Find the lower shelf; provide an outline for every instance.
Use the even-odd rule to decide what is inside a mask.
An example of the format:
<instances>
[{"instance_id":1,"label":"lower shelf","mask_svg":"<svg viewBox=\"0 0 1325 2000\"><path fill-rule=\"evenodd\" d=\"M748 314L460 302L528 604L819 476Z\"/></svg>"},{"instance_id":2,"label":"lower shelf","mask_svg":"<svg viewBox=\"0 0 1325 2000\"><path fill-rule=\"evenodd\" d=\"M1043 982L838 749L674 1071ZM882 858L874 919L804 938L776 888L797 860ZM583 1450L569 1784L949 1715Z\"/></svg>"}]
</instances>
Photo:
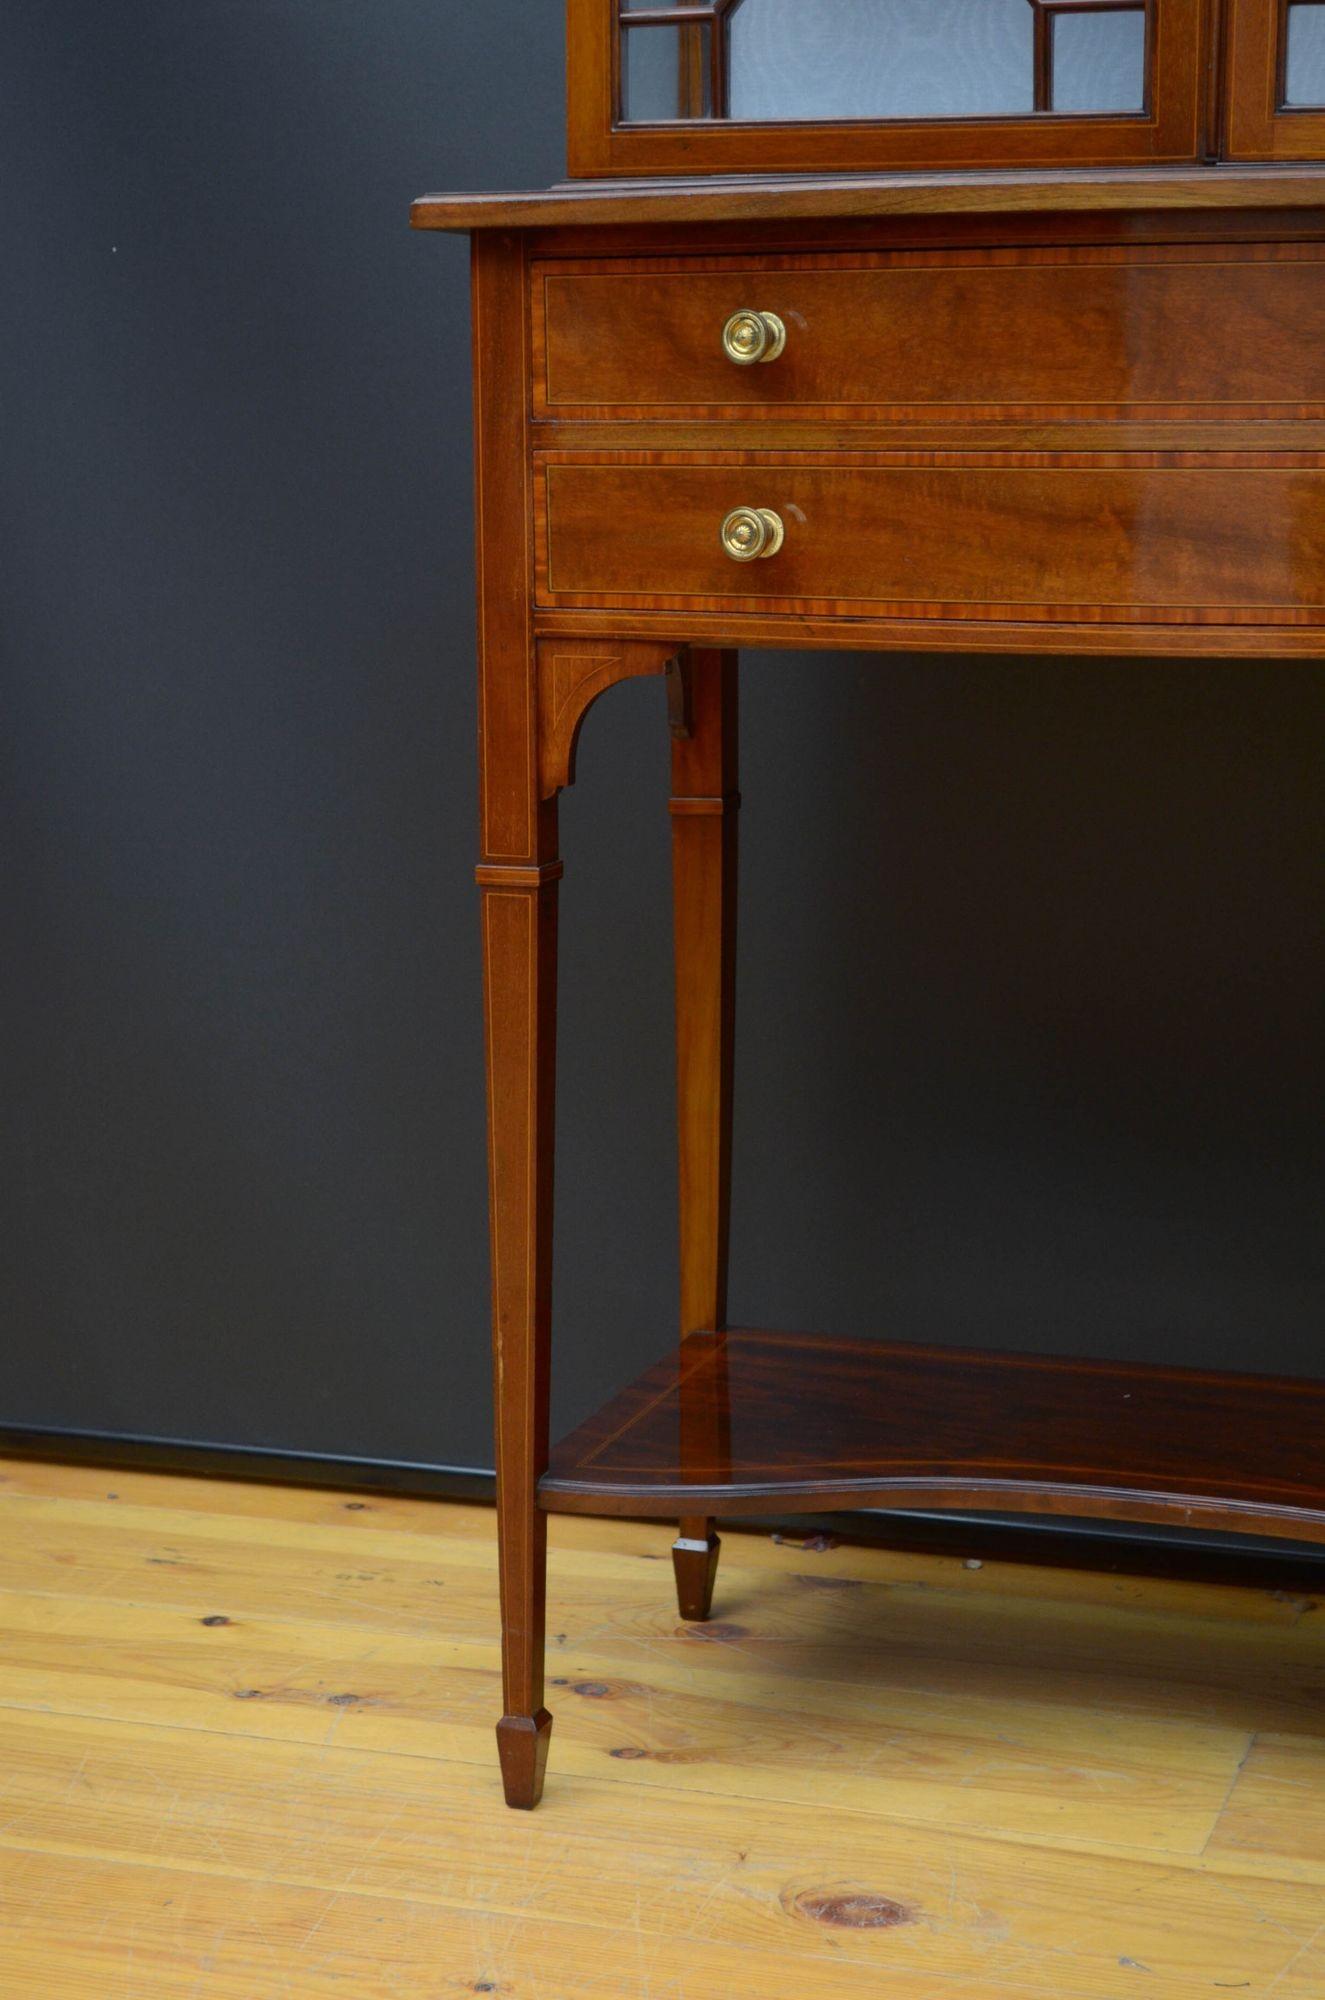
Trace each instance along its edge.
<instances>
[{"instance_id":1,"label":"lower shelf","mask_svg":"<svg viewBox=\"0 0 1325 2000\"><path fill-rule=\"evenodd\" d=\"M866 1505L1037 1512L1208 1528L1325 1543L1325 1382L865 1342L741 1329L689 1338L675 1355L637 1380L557 1447L539 1491L547 1511L656 1516L767 1512Z\"/></svg>"}]
</instances>

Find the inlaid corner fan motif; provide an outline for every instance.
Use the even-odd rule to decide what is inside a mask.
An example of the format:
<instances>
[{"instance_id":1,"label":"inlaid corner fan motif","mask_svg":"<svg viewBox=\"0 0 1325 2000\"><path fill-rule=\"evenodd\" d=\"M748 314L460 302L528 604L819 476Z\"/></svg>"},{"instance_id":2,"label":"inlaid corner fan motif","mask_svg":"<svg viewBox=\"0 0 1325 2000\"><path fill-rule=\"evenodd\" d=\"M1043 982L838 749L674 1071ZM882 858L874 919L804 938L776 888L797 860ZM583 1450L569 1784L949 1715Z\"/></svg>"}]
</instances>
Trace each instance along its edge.
<instances>
[{"instance_id":1,"label":"inlaid corner fan motif","mask_svg":"<svg viewBox=\"0 0 1325 2000\"><path fill-rule=\"evenodd\" d=\"M1138 115L1145 112L1155 0L669 0L621 0L621 117L632 124L697 119L766 122L1024 117L1030 115ZM1293 2L1289 13L1325 16L1325 6Z\"/></svg>"}]
</instances>

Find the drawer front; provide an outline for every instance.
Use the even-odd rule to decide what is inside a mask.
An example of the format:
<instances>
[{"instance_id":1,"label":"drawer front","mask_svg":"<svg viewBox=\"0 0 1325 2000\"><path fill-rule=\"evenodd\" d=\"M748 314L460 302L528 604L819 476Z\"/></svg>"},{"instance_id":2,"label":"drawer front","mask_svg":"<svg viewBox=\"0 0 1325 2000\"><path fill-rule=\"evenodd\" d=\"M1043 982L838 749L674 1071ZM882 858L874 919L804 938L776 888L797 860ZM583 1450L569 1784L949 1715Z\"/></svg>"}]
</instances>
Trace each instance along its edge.
<instances>
[{"instance_id":1,"label":"drawer front","mask_svg":"<svg viewBox=\"0 0 1325 2000\"><path fill-rule=\"evenodd\" d=\"M863 419L1007 417L1244 419L1325 415L1325 254L1317 243L1070 248L547 263L537 266L532 293L536 416L599 418L638 414L727 417L785 412ZM732 315L750 310L777 315L787 334L777 359L738 366L723 353L723 329Z\"/></svg>"},{"instance_id":2,"label":"drawer front","mask_svg":"<svg viewBox=\"0 0 1325 2000\"><path fill-rule=\"evenodd\" d=\"M535 490L539 602L551 607L771 611L945 619L1282 624L1325 623L1325 457L1312 453L1269 464L1250 455L855 454L850 461L735 453L597 458L554 452L540 460ZM772 557L734 561L721 544L723 521L743 507L776 514L785 538Z\"/></svg>"}]
</instances>

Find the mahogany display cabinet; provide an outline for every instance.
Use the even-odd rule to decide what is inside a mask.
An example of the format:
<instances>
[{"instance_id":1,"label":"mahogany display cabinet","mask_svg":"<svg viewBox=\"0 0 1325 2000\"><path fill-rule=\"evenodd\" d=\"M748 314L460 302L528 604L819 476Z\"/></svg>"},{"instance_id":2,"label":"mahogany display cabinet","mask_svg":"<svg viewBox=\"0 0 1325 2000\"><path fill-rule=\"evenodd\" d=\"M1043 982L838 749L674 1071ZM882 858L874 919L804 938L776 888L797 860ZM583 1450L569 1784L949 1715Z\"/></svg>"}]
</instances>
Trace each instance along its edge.
<instances>
[{"instance_id":1,"label":"mahogany display cabinet","mask_svg":"<svg viewBox=\"0 0 1325 2000\"><path fill-rule=\"evenodd\" d=\"M1228 657L1253 662L1325 656L1325 3L1261 0L569 0L571 181L545 191L423 197L415 226L472 232L480 627L481 842L504 1695L498 1738L507 1801L532 1807L542 1787L551 1723L543 1698L547 1511L672 1518L681 1615L709 1615L721 1517L852 1505L1033 1510L1325 1541L1325 1383L729 1328L726 1307L738 805L738 649L752 647L917 653ZM548 1448L559 795L573 780L579 725L598 696L631 676L659 676L670 726L681 1230L679 1347L556 1449Z\"/></svg>"}]
</instances>

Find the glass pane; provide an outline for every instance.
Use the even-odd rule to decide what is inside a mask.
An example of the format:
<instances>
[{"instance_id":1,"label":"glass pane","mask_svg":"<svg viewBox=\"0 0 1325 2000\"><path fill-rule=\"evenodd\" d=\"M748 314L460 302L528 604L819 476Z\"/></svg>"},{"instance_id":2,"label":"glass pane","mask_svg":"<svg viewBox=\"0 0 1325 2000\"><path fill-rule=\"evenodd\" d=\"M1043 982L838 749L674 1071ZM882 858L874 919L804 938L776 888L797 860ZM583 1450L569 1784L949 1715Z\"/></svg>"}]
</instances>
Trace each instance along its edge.
<instances>
[{"instance_id":1,"label":"glass pane","mask_svg":"<svg viewBox=\"0 0 1325 2000\"><path fill-rule=\"evenodd\" d=\"M1034 8L1025 0L744 0L730 19L730 117L750 121L976 117L1027 115L1033 111Z\"/></svg>"},{"instance_id":2,"label":"glass pane","mask_svg":"<svg viewBox=\"0 0 1325 2000\"><path fill-rule=\"evenodd\" d=\"M622 118L627 122L658 122L710 116L710 27L699 23L676 27L656 25L635 27L621 33Z\"/></svg>"},{"instance_id":3,"label":"glass pane","mask_svg":"<svg viewBox=\"0 0 1325 2000\"><path fill-rule=\"evenodd\" d=\"M1293 0L1288 9L1288 36L1285 69L1285 103L1287 107L1325 106L1325 4Z\"/></svg>"},{"instance_id":4,"label":"glass pane","mask_svg":"<svg viewBox=\"0 0 1325 2000\"><path fill-rule=\"evenodd\" d=\"M1146 23L1144 12L1103 10L1091 13L1061 13L1054 15L1052 33L1052 110L1061 113L1141 112L1144 108ZM1325 6L1312 11L1325 13Z\"/></svg>"}]
</instances>

